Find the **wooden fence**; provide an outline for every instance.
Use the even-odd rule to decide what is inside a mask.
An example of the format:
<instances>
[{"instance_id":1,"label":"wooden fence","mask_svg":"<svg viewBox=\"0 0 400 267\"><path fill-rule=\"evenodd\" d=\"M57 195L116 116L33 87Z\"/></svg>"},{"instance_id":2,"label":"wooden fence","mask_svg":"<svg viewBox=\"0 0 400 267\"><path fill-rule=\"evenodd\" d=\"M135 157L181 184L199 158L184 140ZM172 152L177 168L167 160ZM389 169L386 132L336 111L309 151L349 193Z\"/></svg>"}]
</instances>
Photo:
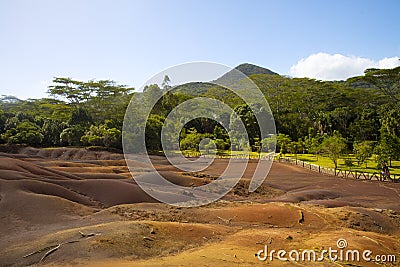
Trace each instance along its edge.
<instances>
[{"instance_id":1,"label":"wooden fence","mask_svg":"<svg viewBox=\"0 0 400 267\"><path fill-rule=\"evenodd\" d=\"M308 169L322 174L341 177L344 178L364 180L390 181L393 182L400 182L400 175L393 174L392 173L388 179L384 179L383 175L379 172L370 173L353 170L344 170L336 169L332 168L322 167L318 165L303 161L290 158L279 158L278 161L288 163ZM189 153L185 153L185 157L191 157L195 158L201 156L199 157L212 158L225 158L248 159L273 160L275 155L272 153L268 155L256 155L252 154L248 155L246 154L222 155L202 155L198 152Z\"/></svg>"},{"instance_id":2,"label":"wooden fence","mask_svg":"<svg viewBox=\"0 0 400 267\"><path fill-rule=\"evenodd\" d=\"M323 167L310 163L304 161L298 160L291 158L281 158L277 160L280 162L284 162L288 163L308 169L319 173L324 174L346 178L354 179L369 180L385 181L400 182L400 175L393 174L386 180L380 172L369 173L352 170L343 170Z\"/></svg>"}]
</instances>

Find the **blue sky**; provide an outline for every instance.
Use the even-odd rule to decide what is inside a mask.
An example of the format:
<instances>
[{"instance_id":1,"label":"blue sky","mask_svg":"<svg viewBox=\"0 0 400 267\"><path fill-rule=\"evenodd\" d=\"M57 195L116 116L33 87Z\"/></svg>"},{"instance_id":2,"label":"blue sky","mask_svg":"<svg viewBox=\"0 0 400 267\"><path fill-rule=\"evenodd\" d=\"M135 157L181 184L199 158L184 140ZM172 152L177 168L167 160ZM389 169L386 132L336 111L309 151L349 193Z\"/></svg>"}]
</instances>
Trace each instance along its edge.
<instances>
[{"instance_id":1,"label":"blue sky","mask_svg":"<svg viewBox=\"0 0 400 267\"><path fill-rule=\"evenodd\" d=\"M232 67L245 62L254 63L285 75L314 77L322 79L338 79L350 76L369 66L392 67L399 64L400 46L399 21L400 1L374 1L364 0L342 1L267 1L183 1L91 1L87 0L63 1L26 1L2 0L0 4L0 95L14 95L21 98L34 98L45 97L47 88L53 77L71 77L78 80L109 79L138 88L150 77L164 69L177 64L194 61L209 61L224 64Z\"/></svg>"}]
</instances>

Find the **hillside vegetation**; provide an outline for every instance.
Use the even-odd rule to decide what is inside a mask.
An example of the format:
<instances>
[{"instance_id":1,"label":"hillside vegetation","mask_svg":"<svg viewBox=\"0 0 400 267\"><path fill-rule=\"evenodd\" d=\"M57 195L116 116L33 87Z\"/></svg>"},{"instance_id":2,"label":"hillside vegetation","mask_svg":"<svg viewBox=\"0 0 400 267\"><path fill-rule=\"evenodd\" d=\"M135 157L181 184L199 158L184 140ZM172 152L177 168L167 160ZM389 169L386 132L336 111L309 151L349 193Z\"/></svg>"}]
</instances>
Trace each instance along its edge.
<instances>
[{"instance_id":1,"label":"hillside vegetation","mask_svg":"<svg viewBox=\"0 0 400 267\"><path fill-rule=\"evenodd\" d=\"M228 134L235 123L232 114L218 114L220 120L225 121L230 127L226 130L216 121L206 118L198 118L187 123L181 133L181 150L198 150L199 141L206 137L214 139L218 149L223 150L231 148L238 150L247 149L260 152L271 140L262 139L253 112L267 112L261 116L269 116L271 111L276 123L278 151L285 153L323 153L330 154L332 147L340 147L338 155L348 152L354 152L361 163L375 154L378 162L388 162L399 159L400 151L400 111L398 103L400 95L400 67L388 70L369 69L365 71L365 75L342 81L322 81L305 78L292 78L279 75L267 69L249 64L242 64L236 68L248 76L260 89L268 101L271 110L267 111L248 106L236 95L231 91L213 83L230 80L233 74L229 72L213 82L205 83L190 83L177 86L163 95L153 109L146 126L146 144L149 150L156 151L161 150L160 135L162 125L169 112L180 103L198 96L202 96L218 99L231 106L244 122L249 135L250 147L246 147L240 140L230 140ZM53 83L48 89L49 98L21 100L12 96L3 96L0 101L0 144L24 144L39 147L76 146L98 146L121 149L121 140L123 121L127 106L132 97L142 97L143 103L159 97L167 90L171 89L168 76L162 85L150 85L145 87L143 92L137 92L133 89L110 80L79 81L62 77L54 78ZM333 160L335 155L330 155Z\"/></svg>"}]
</instances>

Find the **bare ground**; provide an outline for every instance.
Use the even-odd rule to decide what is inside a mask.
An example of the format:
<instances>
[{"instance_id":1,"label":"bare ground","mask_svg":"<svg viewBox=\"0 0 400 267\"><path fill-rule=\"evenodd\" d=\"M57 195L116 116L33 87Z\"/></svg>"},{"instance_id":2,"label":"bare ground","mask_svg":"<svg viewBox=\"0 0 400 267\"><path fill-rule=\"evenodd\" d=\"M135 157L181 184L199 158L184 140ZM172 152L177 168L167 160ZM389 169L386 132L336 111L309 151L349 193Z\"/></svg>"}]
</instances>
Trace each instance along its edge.
<instances>
[{"instance_id":1,"label":"bare ground","mask_svg":"<svg viewBox=\"0 0 400 267\"><path fill-rule=\"evenodd\" d=\"M12 153L0 153L0 266L49 265L124 266L224 266L268 264L272 266L376 266L395 266L399 265L400 209L400 184L372 181L360 181L327 176L282 163L274 163L265 183L255 193L249 193L247 189L256 161L250 162L243 178L233 190L220 201L199 208L180 208L159 203L142 191L132 178L121 154L76 148L42 149L22 148ZM374 254L397 255L396 263L330 261L327 257L323 262L270 261L262 262L254 255L266 245L275 250L310 249L321 251L329 246L335 249L338 238L347 239L349 249L371 250ZM153 162L167 179L182 186L197 186L211 181L223 171L227 161L220 159L202 173L184 173L172 167L161 157L153 157ZM148 166L137 161L134 165L137 174L145 172Z\"/></svg>"}]
</instances>

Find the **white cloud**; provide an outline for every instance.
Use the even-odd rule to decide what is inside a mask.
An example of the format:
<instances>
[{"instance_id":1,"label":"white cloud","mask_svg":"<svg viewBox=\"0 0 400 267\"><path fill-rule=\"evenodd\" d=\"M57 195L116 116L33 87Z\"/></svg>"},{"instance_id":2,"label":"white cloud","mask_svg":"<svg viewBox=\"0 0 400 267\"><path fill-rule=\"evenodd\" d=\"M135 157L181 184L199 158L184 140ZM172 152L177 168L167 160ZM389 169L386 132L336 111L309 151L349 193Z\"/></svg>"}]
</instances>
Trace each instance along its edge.
<instances>
[{"instance_id":1,"label":"white cloud","mask_svg":"<svg viewBox=\"0 0 400 267\"><path fill-rule=\"evenodd\" d=\"M290 74L294 77L304 77L315 78L321 80L344 80L350 77L361 75L363 74L365 69L370 68L393 68L400 65L399 57L384 58L378 61L371 60L371 59L353 56L345 56L341 54L337 54L317 53L318 54L313 54L304 59L302 59L290 68Z\"/></svg>"},{"instance_id":2,"label":"white cloud","mask_svg":"<svg viewBox=\"0 0 400 267\"><path fill-rule=\"evenodd\" d=\"M397 57L394 57L390 58L385 58L379 61L377 65L377 68L387 69L396 67L400 65L400 59Z\"/></svg>"}]
</instances>

